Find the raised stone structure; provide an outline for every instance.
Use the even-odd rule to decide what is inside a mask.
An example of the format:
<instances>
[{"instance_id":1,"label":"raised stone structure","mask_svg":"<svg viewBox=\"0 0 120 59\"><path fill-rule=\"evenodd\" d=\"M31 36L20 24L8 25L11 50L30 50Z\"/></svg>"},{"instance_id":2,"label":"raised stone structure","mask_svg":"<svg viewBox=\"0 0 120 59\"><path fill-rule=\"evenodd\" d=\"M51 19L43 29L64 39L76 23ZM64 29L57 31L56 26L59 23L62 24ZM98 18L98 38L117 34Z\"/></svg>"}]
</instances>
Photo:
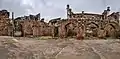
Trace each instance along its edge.
<instances>
[{"instance_id":1,"label":"raised stone structure","mask_svg":"<svg viewBox=\"0 0 120 59\"><path fill-rule=\"evenodd\" d=\"M16 29L15 31L17 32L21 32L20 36L50 36L51 34L51 29L49 25L47 24L49 23L44 22L44 19L41 19L40 21L40 14L36 14L38 15L33 15L22 17L17 18L15 19L15 23L16 27L15 25Z\"/></svg>"},{"instance_id":2,"label":"raised stone structure","mask_svg":"<svg viewBox=\"0 0 120 59\"><path fill-rule=\"evenodd\" d=\"M4 10L0 11L0 35L13 35L14 33L14 36L36 36L34 37L39 36L49 36L65 38L68 37L76 37L77 39L81 39L88 37L93 37L102 38L111 37L115 38L119 37L120 31L119 25L120 23L119 12L116 12L110 13L110 7L106 7L108 8L102 12L104 13L99 14L91 13L87 13L83 11L81 13L77 13L73 12L69 5L67 5L67 19L62 19L60 18L52 19L48 22L50 23L44 22L44 18L42 19L40 19L40 13L36 15L32 15L21 17L17 17L19 18L14 19L14 13L12 13L12 22L10 23L11 20L9 18L9 12L6 10Z\"/></svg>"},{"instance_id":3,"label":"raised stone structure","mask_svg":"<svg viewBox=\"0 0 120 59\"><path fill-rule=\"evenodd\" d=\"M0 13L0 35L3 36L12 35L12 24L11 26L9 17L10 13L6 10L1 10Z\"/></svg>"},{"instance_id":4,"label":"raised stone structure","mask_svg":"<svg viewBox=\"0 0 120 59\"><path fill-rule=\"evenodd\" d=\"M67 6L67 19L64 21L62 21L60 27L61 27L62 34L59 35L61 36L65 35L64 37L71 35L72 36L80 34L80 33L77 32L77 30L82 32L84 34L81 34L81 36L88 37L97 37L101 38L106 37L116 37L116 35L119 30L119 12L113 12L112 14L108 13L110 12L110 7L107 7L107 10L103 10L105 11L101 14L85 13L83 10L82 13L76 13L72 12L72 10L68 4ZM77 29L80 27L81 27L81 29ZM62 29L63 26L64 29ZM74 33L76 34L73 34Z\"/></svg>"}]
</instances>

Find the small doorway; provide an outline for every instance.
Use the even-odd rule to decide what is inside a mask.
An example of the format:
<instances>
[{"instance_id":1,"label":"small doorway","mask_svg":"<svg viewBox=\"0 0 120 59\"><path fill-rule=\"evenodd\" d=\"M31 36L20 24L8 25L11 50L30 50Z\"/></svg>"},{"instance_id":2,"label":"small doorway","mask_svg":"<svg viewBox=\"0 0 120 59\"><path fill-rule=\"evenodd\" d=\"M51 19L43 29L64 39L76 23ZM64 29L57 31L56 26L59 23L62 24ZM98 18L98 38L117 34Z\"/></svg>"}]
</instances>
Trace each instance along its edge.
<instances>
[{"instance_id":1,"label":"small doorway","mask_svg":"<svg viewBox=\"0 0 120 59\"><path fill-rule=\"evenodd\" d=\"M54 31L55 35L55 37L58 37L58 32L59 34L58 27L55 27Z\"/></svg>"}]
</instances>

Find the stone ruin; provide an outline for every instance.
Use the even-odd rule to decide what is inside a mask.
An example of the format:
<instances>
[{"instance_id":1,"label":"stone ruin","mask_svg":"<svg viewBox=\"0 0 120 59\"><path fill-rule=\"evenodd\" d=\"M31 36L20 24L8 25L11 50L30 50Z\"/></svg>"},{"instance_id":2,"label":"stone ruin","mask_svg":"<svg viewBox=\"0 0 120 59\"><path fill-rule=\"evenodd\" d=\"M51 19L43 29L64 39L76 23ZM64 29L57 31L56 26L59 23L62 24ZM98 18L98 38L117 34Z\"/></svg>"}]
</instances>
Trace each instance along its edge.
<instances>
[{"instance_id":1,"label":"stone ruin","mask_svg":"<svg viewBox=\"0 0 120 59\"><path fill-rule=\"evenodd\" d=\"M68 4L67 6L67 17L66 21L62 22L60 26L61 28L60 28L62 32L60 35L65 37L72 36L76 36L80 37L81 35L81 39L83 37L95 37L100 38L113 37L111 38L115 37L119 37L119 32L118 34L119 30L119 12L112 12L114 13L110 14L110 7L107 7L107 10L103 10L105 11L101 14L85 13L83 10L82 13L78 13L72 12L72 10ZM63 26L64 29L62 29Z\"/></svg>"},{"instance_id":2,"label":"stone ruin","mask_svg":"<svg viewBox=\"0 0 120 59\"><path fill-rule=\"evenodd\" d=\"M1 36L12 35L12 27L11 29L12 25L10 22L11 19L9 17L10 13L6 10L1 10L0 13L0 34Z\"/></svg>"},{"instance_id":3,"label":"stone ruin","mask_svg":"<svg viewBox=\"0 0 120 59\"><path fill-rule=\"evenodd\" d=\"M44 22L44 19L40 19L40 14L36 14L38 15L31 15L17 18L14 20L15 24L14 22L15 26L15 30L16 34L21 33L17 36L36 36L34 37L39 36L51 36L51 29L49 25L47 24L49 23Z\"/></svg>"},{"instance_id":4,"label":"stone ruin","mask_svg":"<svg viewBox=\"0 0 120 59\"><path fill-rule=\"evenodd\" d=\"M83 10L81 13L77 13L73 12L69 5L68 4L66 9L67 11L67 19L55 18L57 19L52 19L47 23L48 22L44 22L44 17L42 20L40 17L40 13L36 15L31 15L22 17L18 17L14 19L14 13L12 13L13 15L12 19L9 18L9 14L10 15L8 11L6 10L4 10L0 11L0 35L3 36L3 35L8 36L20 36L24 37L33 36L33 37L40 36L48 36L64 38L71 37L76 37L77 39L81 39L89 37L94 38L92 37L101 38L105 38L110 37L115 38L119 38L120 27L119 29L120 22L119 17L120 17L119 12L116 12L110 13L110 7L107 7L107 8L104 12L100 14L92 13L85 13Z\"/></svg>"}]
</instances>

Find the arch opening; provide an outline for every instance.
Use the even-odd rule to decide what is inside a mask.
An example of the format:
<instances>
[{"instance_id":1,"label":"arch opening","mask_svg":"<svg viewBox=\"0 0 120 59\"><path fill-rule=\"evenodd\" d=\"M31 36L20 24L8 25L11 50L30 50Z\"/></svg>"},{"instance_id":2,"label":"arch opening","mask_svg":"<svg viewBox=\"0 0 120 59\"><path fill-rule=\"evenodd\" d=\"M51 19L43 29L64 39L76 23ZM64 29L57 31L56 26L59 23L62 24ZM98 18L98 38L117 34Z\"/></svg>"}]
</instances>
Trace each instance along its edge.
<instances>
[{"instance_id":1,"label":"arch opening","mask_svg":"<svg viewBox=\"0 0 120 59\"><path fill-rule=\"evenodd\" d=\"M99 25L94 22L91 22L87 24L86 31L86 36L89 37L97 37L97 33L98 31Z\"/></svg>"},{"instance_id":2,"label":"arch opening","mask_svg":"<svg viewBox=\"0 0 120 59\"><path fill-rule=\"evenodd\" d=\"M72 37L76 36L76 24L72 23L69 23L65 25L66 37Z\"/></svg>"}]
</instances>

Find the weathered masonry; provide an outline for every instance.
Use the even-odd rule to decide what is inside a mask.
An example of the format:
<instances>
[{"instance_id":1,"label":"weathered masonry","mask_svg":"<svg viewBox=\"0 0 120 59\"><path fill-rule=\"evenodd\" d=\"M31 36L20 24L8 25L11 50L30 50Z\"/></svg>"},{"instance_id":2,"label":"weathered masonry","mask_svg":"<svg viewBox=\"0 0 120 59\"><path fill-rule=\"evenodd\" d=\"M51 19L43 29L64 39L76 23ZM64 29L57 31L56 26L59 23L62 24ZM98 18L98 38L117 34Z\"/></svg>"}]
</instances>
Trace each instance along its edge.
<instances>
[{"instance_id":1,"label":"weathered masonry","mask_svg":"<svg viewBox=\"0 0 120 59\"><path fill-rule=\"evenodd\" d=\"M10 17L9 19L10 13L6 10L1 10L0 13L0 36L5 36L14 34L13 33L13 29L11 28L13 28L11 23L10 22Z\"/></svg>"},{"instance_id":2,"label":"weathered masonry","mask_svg":"<svg viewBox=\"0 0 120 59\"><path fill-rule=\"evenodd\" d=\"M8 36L8 35L11 36L22 36L26 37L31 36L37 37L38 36L46 36L59 37L63 38L70 37L75 37L79 38L90 37L105 38L109 37L118 38L120 33L119 34L120 30L119 26L120 24L120 18L119 20L120 15L119 12L116 12L110 13L110 7L106 7L108 8L102 12L104 13L99 14L93 13L87 13L84 11L80 12L82 13L77 13L73 12L73 11L70 7L69 5L66 6L67 14L66 12L67 16L67 19L55 18L57 19L52 19L47 23L48 22L44 22L44 18L42 19L41 20L40 13L36 15L31 15L22 17L18 17L14 19L14 13L12 13L12 19L9 18L10 13L6 10L1 10L0 13L0 35L3 36L3 35Z\"/></svg>"},{"instance_id":3,"label":"weathered masonry","mask_svg":"<svg viewBox=\"0 0 120 59\"><path fill-rule=\"evenodd\" d=\"M106 11L105 9L104 12L100 14L86 13L83 11L81 13L77 13L73 12L69 5L67 5L67 19L63 19L55 23L59 25L55 26L56 27L59 29L58 32L59 37L71 37L76 36L80 37L78 36L85 37L95 37L102 38L111 37L115 38L119 36L119 29L120 31L119 24L120 23L119 16L120 18L119 12L116 12L110 13L111 9L110 11L110 7L107 7Z\"/></svg>"},{"instance_id":4,"label":"weathered masonry","mask_svg":"<svg viewBox=\"0 0 120 59\"><path fill-rule=\"evenodd\" d=\"M44 22L44 19L41 19L40 21L40 14L36 14L38 15L32 15L21 17L19 17L14 20L15 28L15 35L18 36L36 36L34 37L39 36L51 36L51 27L47 24L49 23Z\"/></svg>"}]
</instances>

